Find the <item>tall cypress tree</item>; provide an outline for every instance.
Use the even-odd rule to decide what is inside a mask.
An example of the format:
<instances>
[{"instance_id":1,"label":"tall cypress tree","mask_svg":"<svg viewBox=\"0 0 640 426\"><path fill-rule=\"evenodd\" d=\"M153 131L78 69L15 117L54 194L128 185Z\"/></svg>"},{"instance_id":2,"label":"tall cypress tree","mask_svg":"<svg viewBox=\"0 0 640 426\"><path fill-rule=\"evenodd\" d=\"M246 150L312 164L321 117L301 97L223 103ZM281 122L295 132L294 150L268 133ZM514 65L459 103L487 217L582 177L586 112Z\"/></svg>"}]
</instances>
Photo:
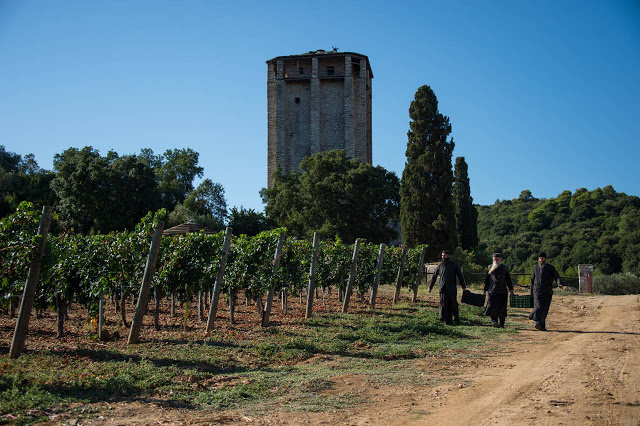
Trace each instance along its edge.
<instances>
[{"instance_id":1,"label":"tall cypress tree","mask_svg":"<svg viewBox=\"0 0 640 426\"><path fill-rule=\"evenodd\" d=\"M452 193L453 174L451 167L452 154L454 147L453 139L446 140L451 132L449 118L438 112L438 102L435 94L431 88L425 85L418 89L409 109L409 114L411 119L406 152L407 161L402 176L400 194L402 234L404 244L410 246L425 243L429 244L428 259L435 259L442 249L452 249L456 246L455 215Z\"/></svg>"},{"instance_id":2,"label":"tall cypress tree","mask_svg":"<svg viewBox=\"0 0 640 426\"><path fill-rule=\"evenodd\" d=\"M470 183L468 175L468 165L463 157L456 157L454 171L454 176L453 193L456 217L457 238L459 246L466 250L472 249L478 244L477 229L477 212L473 204L473 200L470 193Z\"/></svg>"}]
</instances>

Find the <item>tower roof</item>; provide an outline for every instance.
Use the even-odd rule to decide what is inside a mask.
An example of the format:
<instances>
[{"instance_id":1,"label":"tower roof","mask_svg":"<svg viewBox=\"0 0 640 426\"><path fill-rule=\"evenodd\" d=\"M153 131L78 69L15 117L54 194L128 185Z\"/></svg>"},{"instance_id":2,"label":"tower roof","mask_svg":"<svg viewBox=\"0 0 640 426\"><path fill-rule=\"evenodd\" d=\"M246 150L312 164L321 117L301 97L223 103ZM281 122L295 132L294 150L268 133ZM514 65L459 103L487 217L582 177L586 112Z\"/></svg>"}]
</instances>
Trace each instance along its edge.
<instances>
[{"instance_id":1,"label":"tower roof","mask_svg":"<svg viewBox=\"0 0 640 426\"><path fill-rule=\"evenodd\" d=\"M367 56L356 52L339 52L335 49L330 51L319 49L318 50L310 51L305 53L299 54L290 55L282 56L278 56L268 60L265 62L268 64L280 59L297 59L318 57L335 56L353 56L366 59L367 67L369 71L370 77L373 78L373 73L371 67L370 62Z\"/></svg>"}]
</instances>

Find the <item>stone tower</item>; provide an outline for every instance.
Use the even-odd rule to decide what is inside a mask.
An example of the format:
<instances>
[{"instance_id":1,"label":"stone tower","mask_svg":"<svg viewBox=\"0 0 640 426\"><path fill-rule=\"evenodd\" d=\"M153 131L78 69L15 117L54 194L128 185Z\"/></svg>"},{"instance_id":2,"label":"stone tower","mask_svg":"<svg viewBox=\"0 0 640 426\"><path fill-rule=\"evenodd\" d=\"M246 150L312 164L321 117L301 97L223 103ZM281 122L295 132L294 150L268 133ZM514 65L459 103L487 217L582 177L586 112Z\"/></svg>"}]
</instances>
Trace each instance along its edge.
<instances>
[{"instance_id":1,"label":"stone tower","mask_svg":"<svg viewBox=\"0 0 640 426\"><path fill-rule=\"evenodd\" d=\"M268 186L273 186L273 175L278 165L286 173L297 169L302 158L319 152L343 148L349 158L357 158L367 163L372 164L372 133L371 108L373 75L367 56L351 52L331 51L318 50L298 55L276 57L267 61L268 73L267 91L268 101Z\"/></svg>"}]
</instances>

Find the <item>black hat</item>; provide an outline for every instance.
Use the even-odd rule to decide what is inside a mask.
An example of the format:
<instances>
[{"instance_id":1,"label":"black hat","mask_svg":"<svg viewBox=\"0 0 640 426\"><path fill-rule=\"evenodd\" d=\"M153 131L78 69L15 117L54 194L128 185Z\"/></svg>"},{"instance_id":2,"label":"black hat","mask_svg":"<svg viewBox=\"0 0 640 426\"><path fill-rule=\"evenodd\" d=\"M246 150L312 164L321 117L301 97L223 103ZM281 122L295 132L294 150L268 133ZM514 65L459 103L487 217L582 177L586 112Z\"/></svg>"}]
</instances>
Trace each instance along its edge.
<instances>
[{"instance_id":1,"label":"black hat","mask_svg":"<svg viewBox=\"0 0 640 426\"><path fill-rule=\"evenodd\" d=\"M502 254L499 252L495 252L492 257L495 258L504 258Z\"/></svg>"},{"instance_id":2,"label":"black hat","mask_svg":"<svg viewBox=\"0 0 640 426\"><path fill-rule=\"evenodd\" d=\"M539 257L547 258L545 257L547 257L545 252L540 252L538 256Z\"/></svg>"}]
</instances>

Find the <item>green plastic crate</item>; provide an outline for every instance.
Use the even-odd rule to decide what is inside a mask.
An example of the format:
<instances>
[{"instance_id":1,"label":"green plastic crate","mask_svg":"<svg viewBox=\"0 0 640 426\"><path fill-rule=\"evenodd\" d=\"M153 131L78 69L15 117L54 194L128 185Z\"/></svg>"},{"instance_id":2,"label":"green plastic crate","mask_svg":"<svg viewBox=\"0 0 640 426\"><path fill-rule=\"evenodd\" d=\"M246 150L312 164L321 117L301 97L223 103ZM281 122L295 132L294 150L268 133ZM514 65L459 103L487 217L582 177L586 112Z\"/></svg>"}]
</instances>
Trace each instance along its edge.
<instances>
[{"instance_id":1,"label":"green plastic crate","mask_svg":"<svg viewBox=\"0 0 640 426\"><path fill-rule=\"evenodd\" d=\"M533 308L533 297L530 295L510 295L510 306L513 308Z\"/></svg>"}]
</instances>

